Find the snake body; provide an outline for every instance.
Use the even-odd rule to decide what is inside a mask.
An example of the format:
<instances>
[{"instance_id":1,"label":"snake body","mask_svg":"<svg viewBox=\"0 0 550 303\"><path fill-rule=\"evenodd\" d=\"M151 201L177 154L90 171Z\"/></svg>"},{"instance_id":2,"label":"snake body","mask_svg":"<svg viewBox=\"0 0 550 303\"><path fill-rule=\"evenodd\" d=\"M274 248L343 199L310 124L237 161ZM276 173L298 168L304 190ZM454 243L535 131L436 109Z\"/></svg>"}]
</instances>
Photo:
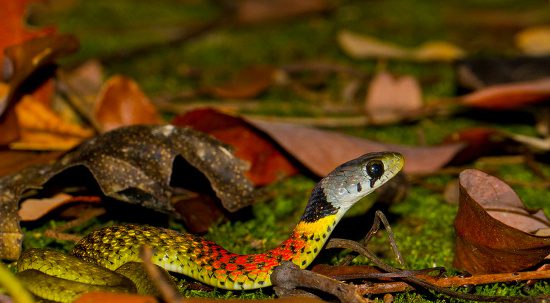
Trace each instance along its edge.
<instances>
[{"instance_id":1,"label":"snake body","mask_svg":"<svg viewBox=\"0 0 550 303\"><path fill-rule=\"evenodd\" d=\"M400 154L391 152L378 152L364 155L341 165L320 181L313 190L303 215L289 237L278 246L264 253L243 255L232 253L213 242L199 236L156 227L131 224L104 228L93 232L85 237L74 248L71 254L78 258L110 270L116 270L130 262L140 262L139 249L143 244L154 248L153 263L169 271L181 273L217 288L238 290L259 288L271 285L270 275L275 267L285 261L290 261L302 268L307 267L319 253L331 233L344 214L352 205L397 174L403 166L403 159ZM20 260L19 271L36 270L55 267L51 264L46 266L38 260L27 262ZM62 278L62 273L56 276Z\"/></svg>"}]
</instances>

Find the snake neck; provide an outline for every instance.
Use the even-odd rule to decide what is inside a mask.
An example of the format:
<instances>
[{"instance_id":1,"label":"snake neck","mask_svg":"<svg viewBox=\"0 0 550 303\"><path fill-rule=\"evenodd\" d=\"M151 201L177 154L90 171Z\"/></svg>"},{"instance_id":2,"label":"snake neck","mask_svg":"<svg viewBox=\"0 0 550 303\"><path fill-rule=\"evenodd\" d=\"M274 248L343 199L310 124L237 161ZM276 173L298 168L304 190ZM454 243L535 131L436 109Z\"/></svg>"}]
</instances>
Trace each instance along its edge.
<instances>
[{"instance_id":1,"label":"snake neck","mask_svg":"<svg viewBox=\"0 0 550 303\"><path fill-rule=\"evenodd\" d=\"M307 267L314 259L318 254L328 239L335 227L342 217L346 210L335 206L328 201L322 183L318 183L313 190L303 215L291 234L291 236L277 247L267 253L270 254L282 252L286 252L292 256L283 257L284 260L290 260L301 268Z\"/></svg>"}]
</instances>

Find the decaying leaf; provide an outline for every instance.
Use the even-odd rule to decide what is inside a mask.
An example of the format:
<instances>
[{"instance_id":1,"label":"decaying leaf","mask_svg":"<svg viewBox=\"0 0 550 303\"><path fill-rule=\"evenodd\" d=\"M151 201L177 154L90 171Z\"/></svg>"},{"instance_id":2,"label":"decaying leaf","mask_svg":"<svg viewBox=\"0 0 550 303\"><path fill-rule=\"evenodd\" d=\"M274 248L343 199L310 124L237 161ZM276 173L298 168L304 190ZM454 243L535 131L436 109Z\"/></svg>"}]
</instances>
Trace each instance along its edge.
<instances>
[{"instance_id":1,"label":"decaying leaf","mask_svg":"<svg viewBox=\"0 0 550 303\"><path fill-rule=\"evenodd\" d=\"M525 54L534 56L549 55L550 53L550 26L537 26L525 29L516 34L515 39L516 44Z\"/></svg>"},{"instance_id":2,"label":"decaying leaf","mask_svg":"<svg viewBox=\"0 0 550 303\"><path fill-rule=\"evenodd\" d=\"M368 92L366 97L365 108L369 121L374 124L385 124L398 122L406 118L410 118L412 112L419 110L422 106L422 94L421 89L416 79L410 76L405 76L397 78L386 72L382 72L374 77L369 86Z\"/></svg>"},{"instance_id":3,"label":"decaying leaf","mask_svg":"<svg viewBox=\"0 0 550 303\"><path fill-rule=\"evenodd\" d=\"M464 105L473 107L489 109L510 109L519 108L539 102L545 101L550 99L550 77L537 80L497 85L485 88L462 97L461 100Z\"/></svg>"},{"instance_id":4,"label":"decaying leaf","mask_svg":"<svg viewBox=\"0 0 550 303\"><path fill-rule=\"evenodd\" d=\"M222 85L207 88L208 92L218 98L233 99L241 99L254 98L267 89L272 84L275 71L274 67L266 66L253 66L244 69L239 72L228 82Z\"/></svg>"},{"instance_id":5,"label":"decaying leaf","mask_svg":"<svg viewBox=\"0 0 550 303\"><path fill-rule=\"evenodd\" d=\"M245 120L239 117L231 116L212 109L198 109L175 118L171 123L181 126L189 126L197 130L208 133L225 143L232 145L234 147L236 156L247 161L251 164L250 168L247 173L247 177L256 185L264 185L269 184L283 177L296 174L298 171L293 165L273 143Z\"/></svg>"},{"instance_id":6,"label":"decaying leaf","mask_svg":"<svg viewBox=\"0 0 550 303\"><path fill-rule=\"evenodd\" d=\"M474 169L469 169L462 172L459 178L460 186L459 209L455 220L456 242L454 266L474 274L509 272L519 271L534 266L550 254L550 237L534 235L538 230L550 228L550 221L544 214L542 210L534 211L526 209L517 195L507 184L496 178Z\"/></svg>"},{"instance_id":7,"label":"decaying leaf","mask_svg":"<svg viewBox=\"0 0 550 303\"><path fill-rule=\"evenodd\" d=\"M322 12L329 8L329 1L323 0L304 0L300 1L286 0L244 0L236 3L236 19L241 23L252 23L265 22L312 13Z\"/></svg>"},{"instance_id":8,"label":"decaying leaf","mask_svg":"<svg viewBox=\"0 0 550 303\"><path fill-rule=\"evenodd\" d=\"M339 32L337 37L340 47L350 56L357 59L376 58L384 58L410 60L425 61L452 61L460 58L464 56L464 51L457 47L449 43L440 41L433 41L427 42L417 48L409 49L365 35L362 35L345 30Z\"/></svg>"},{"instance_id":9,"label":"decaying leaf","mask_svg":"<svg viewBox=\"0 0 550 303\"><path fill-rule=\"evenodd\" d=\"M58 158L63 154L59 151L44 152L26 151L2 150L4 151L0 151L0 177L19 171L33 165L49 163Z\"/></svg>"},{"instance_id":10,"label":"decaying leaf","mask_svg":"<svg viewBox=\"0 0 550 303\"><path fill-rule=\"evenodd\" d=\"M162 121L156 109L149 99L143 92L135 81L123 76L118 75L109 79L103 86L95 104L94 116L94 120L98 122L103 131L108 131L123 126L138 124L158 124Z\"/></svg>"},{"instance_id":11,"label":"decaying leaf","mask_svg":"<svg viewBox=\"0 0 550 303\"><path fill-rule=\"evenodd\" d=\"M253 187L243 174L247 166L240 160L234 157L225 145L211 137L188 128L178 128L171 125L163 126L135 126L117 129L89 140L54 164L32 167L15 174L0 179L0 215L3 219L0 223L0 259L17 259L19 255L22 235L19 225L19 218L17 214L18 204L22 194L29 189L39 189L50 179L61 172L73 167L84 167L88 169L105 195L126 202L134 203L163 212L174 213L170 200L172 190L170 185L174 162L178 156L183 158L189 166L186 173L193 174L192 181L199 183L204 179L228 210L233 211L249 204ZM185 175L182 171L177 173Z\"/></svg>"}]
</instances>

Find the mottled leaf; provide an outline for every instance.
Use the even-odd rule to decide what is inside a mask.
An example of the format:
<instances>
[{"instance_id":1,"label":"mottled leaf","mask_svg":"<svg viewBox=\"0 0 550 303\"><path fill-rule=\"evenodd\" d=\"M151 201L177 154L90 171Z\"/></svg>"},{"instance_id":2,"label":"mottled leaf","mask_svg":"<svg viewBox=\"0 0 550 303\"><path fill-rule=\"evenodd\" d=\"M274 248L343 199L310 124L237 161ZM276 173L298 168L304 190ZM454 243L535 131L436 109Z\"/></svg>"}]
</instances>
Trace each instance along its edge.
<instances>
[{"instance_id":1,"label":"mottled leaf","mask_svg":"<svg viewBox=\"0 0 550 303\"><path fill-rule=\"evenodd\" d=\"M178 185L182 180L172 180L173 168L176 157L182 157L188 167L184 167L185 172L178 171L179 176L192 175L192 183L209 183L212 190L228 210L233 211L249 204L253 188L244 175L246 165L240 160L234 157L225 145L207 135L188 128L178 128L171 125L164 126L135 126L117 129L88 141L52 165L45 165L29 168L15 174L0 179L0 215L3 219L0 223L0 259L18 259L22 237L17 214L18 202L24 192L29 189L39 189L50 179L61 172L73 167L84 167L90 171L104 194L122 201L134 203L163 212L173 213L174 209L169 201L172 194L171 181Z\"/></svg>"},{"instance_id":2,"label":"mottled leaf","mask_svg":"<svg viewBox=\"0 0 550 303\"><path fill-rule=\"evenodd\" d=\"M416 79L410 76L405 76L397 78L386 72L382 72L374 77L370 84L366 98L365 105L365 109L370 122L374 124L385 124L398 122L404 119L411 117L411 113L419 110L422 106L422 94L421 89Z\"/></svg>"},{"instance_id":3,"label":"mottled leaf","mask_svg":"<svg viewBox=\"0 0 550 303\"><path fill-rule=\"evenodd\" d=\"M248 178L256 185L266 185L283 177L292 175L298 172L298 171L273 142L244 119L219 112L212 109L198 109L175 118L173 122L175 125L188 126L200 131L208 133L225 143L232 145L234 147L236 156L249 162L252 165L247 173Z\"/></svg>"},{"instance_id":4,"label":"mottled leaf","mask_svg":"<svg viewBox=\"0 0 550 303\"><path fill-rule=\"evenodd\" d=\"M525 208L518 196L507 184L496 178L474 169L468 169L461 173L459 179L460 185L459 208L455 221L456 242L454 266L474 274L508 272L519 271L534 266L550 254L550 237L538 236L534 234L539 230L550 228L550 221L544 214L542 210L534 211Z\"/></svg>"}]
</instances>

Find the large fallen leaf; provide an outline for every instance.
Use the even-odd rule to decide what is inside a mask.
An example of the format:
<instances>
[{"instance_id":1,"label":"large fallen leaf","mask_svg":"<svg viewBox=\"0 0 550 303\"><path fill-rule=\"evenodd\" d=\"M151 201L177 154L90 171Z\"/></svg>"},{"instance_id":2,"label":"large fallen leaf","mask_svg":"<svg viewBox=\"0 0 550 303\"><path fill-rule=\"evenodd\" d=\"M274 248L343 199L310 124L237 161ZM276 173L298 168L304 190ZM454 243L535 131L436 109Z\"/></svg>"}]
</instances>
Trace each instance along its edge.
<instances>
[{"instance_id":1,"label":"large fallen leaf","mask_svg":"<svg viewBox=\"0 0 550 303\"><path fill-rule=\"evenodd\" d=\"M460 58L465 55L464 51L457 47L449 43L441 41L433 41L427 42L416 48L409 49L365 35L362 35L345 30L343 30L337 33L337 39L340 46L348 55L356 59L377 58L385 58L424 61L452 61Z\"/></svg>"},{"instance_id":2,"label":"large fallen leaf","mask_svg":"<svg viewBox=\"0 0 550 303\"><path fill-rule=\"evenodd\" d=\"M267 134L296 159L312 172L319 176L325 176L337 166L342 163L357 157L363 153L382 151L394 151L402 153L405 158L404 172L416 174L429 173L439 169L445 165L463 148L463 144L449 144L437 146L420 147L381 143L332 131L318 129L286 123L264 121L257 119L247 119L251 124Z\"/></svg>"},{"instance_id":3,"label":"large fallen leaf","mask_svg":"<svg viewBox=\"0 0 550 303\"><path fill-rule=\"evenodd\" d=\"M28 167L33 165L49 163L58 158L63 154L59 151L44 152L26 151L2 150L4 151L0 151L0 177L20 171Z\"/></svg>"},{"instance_id":4,"label":"large fallen leaf","mask_svg":"<svg viewBox=\"0 0 550 303\"><path fill-rule=\"evenodd\" d=\"M507 184L496 178L474 169L469 169L462 172L459 178L460 186L459 209L455 220L456 242L454 266L474 274L509 272L524 270L537 264L550 255L550 237L534 235L538 230L550 228L550 221L544 214L542 210L534 211L526 209L517 195Z\"/></svg>"},{"instance_id":5,"label":"large fallen leaf","mask_svg":"<svg viewBox=\"0 0 550 303\"><path fill-rule=\"evenodd\" d=\"M260 132L243 119L225 114L212 109L198 109L175 118L171 123L182 126L189 126L197 130L208 133L225 143L232 145L234 147L236 156L247 161L251 164L247 177L256 185L265 185L273 182L283 177L293 175L298 171L293 165L273 143Z\"/></svg>"},{"instance_id":6,"label":"large fallen leaf","mask_svg":"<svg viewBox=\"0 0 550 303\"><path fill-rule=\"evenodd\" d=\"M265 22L287 18L311 13L315 13L325 11L329 8L329 1L325 0L303 0L299 1L289 0L243 0L235 3L236 7L236 18L239 23L252 23Z\"/></svg>"},{"instance_id":7,"label":"large fallen leaf","mask_svg":"<svg viewBox=\"0 0 550 303\"><path fill-rule=\"evenodd\" d=\"M536 26L529 28L525 29L516 34L515 39L516 44L525 54L535 56L550 55L550 26Z\"/></svg>"},{"instance_id":8,"label":"large fallen leaf","mask_svg":"<svg viewBox=\"0 0 550 303\"><path fill-rule=\"evenodd\" d=\"M275 71L274 67L266 66L253 66L244 69L237 73L231 80L224 84L217 86L210 87L206 89L209 93L219 98L234 99L241 99L254 98L267 89L272 84Z\"/></svg>"},{"instance_id":9,"label":"large fallen leaf","mask_svg":"<svg viewBox=\"0 0 550 303\"><path fill-rule=\"evenodd\" d=\"M548 100L550 99L550 77L537 80L505 84L492 86L485 88L464 96L461 99L461 103L467 106L489 109L499 109L497 110L518 108Z\"/></svg>"},{"instance_id":10,"label":"large fallen leaf","mask_svg":"<svg viewBox=\"0 0 550 303\"><path fill-rule=\"evenodd\" d=\"M108 131L123 126L139 124L157 124L161 123L161 119L156 109L148 98L143 92L135 81L123 76L118 75L111 78L104 84L96 102L95 107L94 116L103 131Z\"/></svg>"},{"instance_id":11,"label":"large fallen leaf","mask_svg":"<svg viewBox=\"0 0 550 303\"><path fill-rule=\"evenodd\" d=\"M398 122L406 118L410 118L412 112L419 110L422 106L422 94L421 89L416 79L410 76L405 76L397 78L386 72L382 72L374 77L369 86L365 104L365 109L370 122L374 124L385 124Z\"/></svg>"},{"instance_id":12,"label":"large fallen leaf","mask_svg":"<svg viewBox=\"0 0 550 303\"><path fill-rule=\"evenodd\" d=\"M234 211L250 203L253 187L243 174L247 166L240 160L234 157L224 144L207 135L188 128L178 128L171 125L164 126L135 126L118 129L92 139L83 144L54 164L32 167L15 174L0 179L0 259L17 259L20 253L22 234L19 226L18 203L23 193L30 189L40 189L50 179L60 173L74 167L83 167L88 169L104 194L122 201L134 203L166 213L175 213L170 199L172 193L171 181L178 185L184 180L172 180L174 162L177 157L182 157L189 167L184 166L185 172L178 171L179 176L189 176L189 184L206 186L220 199L225 208Z\"/></svg>"}]
</instances>

